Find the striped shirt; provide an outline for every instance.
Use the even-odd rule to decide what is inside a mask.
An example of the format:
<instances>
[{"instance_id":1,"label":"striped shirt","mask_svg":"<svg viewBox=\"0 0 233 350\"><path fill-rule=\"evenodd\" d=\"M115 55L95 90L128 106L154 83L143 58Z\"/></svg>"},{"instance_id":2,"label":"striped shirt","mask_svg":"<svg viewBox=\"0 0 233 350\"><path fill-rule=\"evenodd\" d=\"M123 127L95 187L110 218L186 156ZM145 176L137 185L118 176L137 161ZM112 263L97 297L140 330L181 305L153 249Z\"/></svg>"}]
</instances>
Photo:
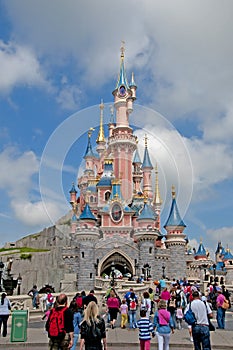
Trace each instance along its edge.
<instances>
[{"instance_id":1,"label":"striped shirt","mask_svg":"<svg viewBox=\"0 0 233 350\"><path fill-rule=\"evenodd\" d=\"M151 338L150 334L153 330L153 325L148 318L144 317L140 319L135 323L134 328L138 328L139 330L139 339L142 340L150 340Z\"/></svg>"}]
</instances>

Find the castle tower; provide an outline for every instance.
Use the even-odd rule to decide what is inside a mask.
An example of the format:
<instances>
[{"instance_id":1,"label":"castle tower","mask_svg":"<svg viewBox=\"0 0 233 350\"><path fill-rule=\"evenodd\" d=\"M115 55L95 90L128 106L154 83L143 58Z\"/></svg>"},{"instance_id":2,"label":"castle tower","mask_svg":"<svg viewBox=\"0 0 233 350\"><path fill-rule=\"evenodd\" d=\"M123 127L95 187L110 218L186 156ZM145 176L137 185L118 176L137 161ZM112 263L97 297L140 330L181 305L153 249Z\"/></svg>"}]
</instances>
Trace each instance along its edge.
<instances>
[{"instance_id":1,"label":"castle tower","mask_svg":"<svg viewBox=\"0 0 233 350\"><path fill-rule=\"evenodd\" d=\"M143 161L142 165L143 179L143 192L147 197L151 199L153 198L152 183L152 177L151 175L153 168L150 158L147 146L147 141L148 139L146 134L145 136L145 148Z\"/></svg>"},{"instance_id":2,"label":"castle tower","mask_svg":"<svg viewBox=\"0 0 233 350\"><path fill-rule=\"evenodd\" d=\"M103 123L103 113L104 107L103 100L101 100L100 109L100 124L99 133L96 141L97 145L96 149L100 157L104 153L105 149L106 142L105 139Z\"/></svg>"},{"instance_id":3,"label":"castle tower","mask_svg":"<svg viewBox=\"0 0 233 350\"><path fill-rule=\"evenodd\" d=\"M186 236L183 232L186 226L180 216L176 201L176 195L174 186L172 186L172 202L170 212L168 218L164 227L167 232L165 244L169 250L170 254L170 263L168 269L168 273L167 273L170 278L174 278L178 279L183 278L186 274L186 264L184 263L185 257L185 250L186 242L185 238Z\"/></svg>"},{"instance_id":4,"label":"castle tower","mask_svg":"<svg viewBox=\"0 0 233 350\"><path fill-rule=\"evenodd\" d=\"M111 135L109 138L109 153L113 154L114 164L114 173L116 178L121 178L122 184L121 189L123 197L127 202L130 202L133 190L132 171L132 164L133 154L136 148L136 137L133 133L133 129L129 125L129 115L133 109L133 103L136 98L136 87L135 83L129 86L126 76L124 64L124 48L122 45L121 50L121 57L120 72L116 87L113 92L114 100L114 106L116 113L116 122L115 127L111 129Z\"/></svg>"},{"instance_id":5,"label":"castle tower","mask_svg":"<svg viewBox=\"0 0 233 350\"><path fill-rule=\"evenodd\" d=\"M155 242L158 236L158 231L154 228L156 219L155 214L151 206L145 200L144 206L137 220L139 228L135 229L134 238L138 244L139 254L139 268L146 277L148 277L148 272L149 270L151 275L152 279L156 277L155 272L156 267L155 264Z\"/></svg>"},{"instance_id":6,"label":"castle tower","mask_svg":"<svg viewBox=\"0 0 233 350\"><path fill-rule=\"evenodd\" d=\"M95 265L94 267L95 259L95 246L99 239L99 230L96 226L96 218L91 211L88 203L86 203L84 209L80 215L79 220L80 224L76 231L75 235L79 243L78 256L78 262L79 262L77 270L77 282L78 280L77 290L82 289L84 285L86 289L90 289L94 288L95 282Z\"/></svg>"},{"instance_id":7,"label":"castle tower","mask_svg":"<svg viewBox=\"0 0 233 350\"><path fill-rule=\"evenodd\" d=\"M160 231L161 227L160 226L160 217L162 201L161 199L159 187L158 172L158 167L156 163L155 174L155 188L153 201L152 203L157 217L156 226L159 231Z\"/></svg>"}]
</instances>

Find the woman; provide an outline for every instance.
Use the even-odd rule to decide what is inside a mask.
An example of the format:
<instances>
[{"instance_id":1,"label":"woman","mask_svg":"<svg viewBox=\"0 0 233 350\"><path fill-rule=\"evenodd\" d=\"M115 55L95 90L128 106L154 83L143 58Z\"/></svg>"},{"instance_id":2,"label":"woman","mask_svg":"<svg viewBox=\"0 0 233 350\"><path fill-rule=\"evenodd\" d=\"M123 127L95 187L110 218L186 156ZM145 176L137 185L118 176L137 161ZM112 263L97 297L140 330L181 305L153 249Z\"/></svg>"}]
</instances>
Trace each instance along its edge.
<instances>
[{"instance_id":1,"label":"woman","mask_svg":"<svg viewBox=\"0 0 233 350\"><path fill-rule=\"evenodd\" d=\"M169 346L170 336L171 332L174 333L174 326L173 321L171 315L169 311L167 311L167 304L165 300L160 300L158 304L158 309L155 314L154 319L154 326L156 330L156 334L158 341L158 350L169 350Z\"/></svg>"},{"instance_id":2,"label":"woman","mask_svg":"<svg viewBox=\"0 0 233 350\"><path fill-rule=\"evenodd\" d=\"M117 315L119 311L120 305L119 300L116 295L115 291L113 289L110 291L110 295L108 299L107 300L107 305L110 318L110 324L112 329L114 329L116 320L117 319Z\"/></svg>"},{"instance_id":3,"label":"woman","mask_svg":"<svg viewBox=\"0 0 233 350\"><path fill-rule=\"evenodd\" d=\"M83 314L82 311L77 304L76 300L72 300L70 304L70 308L73 314L73 320L74 332L73 345L70 350L75 350L77 345L80 332L80 324L83 318Z\"/></svg>"},{"instance_id":4,"label":"woman","mask_svg":"<svg viewBox=\"0 0 233 350\"><path fill-rule=\"evenodd\" d=\"M146 317L148 318L150 317L151 309L151 300L148 292L146 290L143 294L143 297L141 305L141 309L147 310L146 311Z\"/></svg>"},{"instance_id":5,"label":"woman","mask_svg":"<svg viewBox=\"0 0 233 350\"><path fill-rule=\"evenodd\" d=\"M105 325L104 319L99 316L99 310L97 304L92 300L88 305L84 312L84 318L81 324L80 331L81 336L80 345L80 350L84 350L84 343L85 345L85 350L103 350L102 343L103 340L104 350L107 350L106 334Z\"/></svg>"},{"instance_id":6,"label":"woman","mask_svg":"<svg viewBox=\"0 0 233 350\"><path fill-rule=\"evenodd\" d=\"M0 333L1 331L1 327L3 323L3 329L2 336L5 337L6 337L7 333L7 322L10 314L11 306L9 299L6 297L6 293L2 293L0 307Z\"/></svg>"}]
</instances>

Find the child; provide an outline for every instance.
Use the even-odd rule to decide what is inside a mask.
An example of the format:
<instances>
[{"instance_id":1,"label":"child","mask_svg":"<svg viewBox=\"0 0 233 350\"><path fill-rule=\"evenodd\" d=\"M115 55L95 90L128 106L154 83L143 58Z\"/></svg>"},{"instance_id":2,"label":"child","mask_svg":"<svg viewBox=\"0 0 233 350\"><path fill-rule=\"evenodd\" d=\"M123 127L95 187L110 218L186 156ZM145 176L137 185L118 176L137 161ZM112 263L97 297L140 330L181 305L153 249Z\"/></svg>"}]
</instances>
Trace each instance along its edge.
<instances>
[{"instance_id":1,"label":"child","mask_svg":"<svg viewBox=\"0 0 233 350\"><path fill-rule=\"evenodd\" d=\"M140 346L140 350L150 350L150 343L151 337L150 333L152 333L152 337L156 336L153 330L153 325L150 321L149 318L146 317L146 311L145 309L141 309L140 312L140 316L141 318L134 324L134 328L138 328L139 330L139 336Z\"/></svg>"},{"instance_id":2,"label":"child","mask_svg":"<svg viewBox=\"0 0 233 350\"><path fill-rule=\"evenodd\" d=\"M182 329L182 320L184 315L183 314L182 307L178 307L176 311L177 324L177 328L180 329Z\"/></svg>"},{"instance_id":3,"label":"child","mask_svg":"<svg viewBox=\"0 0 233 350\"><path fill-rule=\"evenodd\" d=\"M126 299L123 299L121 305L120 304L121 320L121 328L125 329L126 328L126 324L128 319L128 306L126 302Z\"/></svg>"}]
</instances>

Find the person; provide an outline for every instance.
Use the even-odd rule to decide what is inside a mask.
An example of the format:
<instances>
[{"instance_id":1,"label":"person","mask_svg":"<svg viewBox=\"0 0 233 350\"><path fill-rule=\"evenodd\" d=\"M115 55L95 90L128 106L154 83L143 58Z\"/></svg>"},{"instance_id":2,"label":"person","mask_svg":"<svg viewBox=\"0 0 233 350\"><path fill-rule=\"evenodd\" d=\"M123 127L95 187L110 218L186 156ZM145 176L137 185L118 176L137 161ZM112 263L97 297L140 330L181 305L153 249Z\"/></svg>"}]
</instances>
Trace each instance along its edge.
<instances>
[{"instance_id":1,"label":"person","mask_svg":"<svg viewBox=\"0 0 233 350\"><path fill-rule=\"evenodd\" d=\"M106 332L104 319L99 316L99 312L98 305L92 300L88 305L84 312L84 317L82 323L81 321L80 330L81 337L80 344L80 350L83 350L85 344L85 350L103 350L102 344L102 340L103 342L104 350L107 350Z\"/></svg>"},{"instance_id":2,"label":"person","mask_svg":"<svg viewBox=\"0 0 233 350\"><path fill-rule=\"evenodd\" d=\"M1 328L3 324L3 327L2 336L5 337L7 336L7 324L10 313L11 308L11 304L8 298L7 299L7 295L4 291L1 296L0 311L0 334L1 332Z\"/></svg>"},{"instance_id":3,"label":"person","mask_svg":"<svg viewBox=\"0 0 233 350\"><path fill-rule=\"evenodd\" d=\"M110 324L112 329L116 328L115 327L115 325L120 306L119 299L118 299L114 290L115 289L111 289L109 298L107 300L107 305L110 318Z\"/></svg>"},{"instance_id":4,"label":"person","mask_svg":"<svg viewBox=\"0 0 233 350\"><path fill-rule=\"evenodd\" d=\"M133 325L136 321L137 302L137 300L136 296L134 292L131 292L129 300L129 312L128 310L129 317L130 329L133 329Z\"/></svg>"},{"instance_id":5,"label":"person","mask_svg":"<svg viewBox=\"0 0 233 350\"><path fill-rule=\"evenodd\" d=\"M212 315L212 311L209 306L207 302L206 306L203 301L200 298L200 294L197 290L192 293L192 299L193 299L186 307L184 314L188 311L189 307L190 307L194 314L196 319L196 323L192 326L192 334L194 346L195 350L200 350L202 345L203 349L207 350L211 350L210 336L208 316L208 314L211 319Z\"/></svg>"},{"instance_id":6,"label":"person","mask_svg":"<svg viewBox=\"0 0 233 350\"><path fill-rule=\"evenodd\" d=\"M154 310L154 292L152 288L150 286L148 290L150 301L151 299L151 308L150 315L152 315Z\"/></svg>"},{"instance_id":7,"label":"person","mask_svg":"<svg viewBox=\"0 0 233 350\"><path fill-rule=\"evenodd\" d=\"M225 309L222 307L225 299L225 297L222 293L222 291L221 287L217 286L216 288L217 296L216 302L217 312L216 316L218 328L221 329L225 329Z\"/></svg>"},{"instance_id":8,"label":"person","mask_svg":"<svg viewBox=\"0 0 233 350\"><path fill-rule=\"evenodd\" d=\"M141 309L140 312L140 319L134 324L134 328L138 328L139 330L139 336L140 346L140 350L150 350L151 333L152 334L153 338L155 334L153 329L153 325L149 319L146 314L146 310L145 309Z\"/></svg>"},{"instance_id":9,"label":"person","mask_svg":"<svg viewBox=\"0 0 233 350\"><path fill-rule=\"evenodd\" d=\"M171 295L166 286L162 291L160 295L160 298L166 301L167 303L168 301L171 297Z\"/></svg>"},{"instance_id":10,"label":"person","mask_svg":"<svg viewBox=\"0 0 233 350\"><path fill-rule=\"evenodd\" d=\"M39 297L39 293L36 285L34 285L32 289L28 292L28 295L32 297L32 305L33 309L38 309L39 307L39 301L40 303Z\"/></svg>"},{"instance_id":11,"label":"person","mask_svg":"<svg viewBox=\"0 0 233 350\"><path fill-rule=\"evenodd\" d=\"M141 305L141 309L145 309L146 311L146 317L148 318L150 317L151 309L151 300L148 292L146 290L143 294L143 297Z\"/></svg>"},{"instance_id":12,"label":"person","mask_svg":"<svg viewBox=\"0 0 233 350\"><path fill-rule=\"evenodd\" d=\"M83 311L77 303L76 300L72 300L69 307L71 310L73 314L73 323L74 329L73 346L69 349L71 350L75 350L78 340L80 332L80 324L83 318Z\"/></svg>"},{"instance_id":13,"label":"person","mask_svg":"<svg viewBox=\"0 0 233 350\"><path fill-rule=\"evenodd\" d=\"M170 291L170 294L171 296L167 303L167 309L170 313L173 320L174 328L175 330L176 328L176 324L177 326L176 321L176 288L174 287L172 287Z\"/></svg>"},{"instance_id":14,"label":"person","mask_svg":"<svg viewBox=\"0 0 233 350\"><path fill-rule=\"evenodd\" d=\"M123 299L121 305L120 304L121 320L121 328L124 329L126 328L126 326L128 319L128 306L126 302L126 299Z\"/></svg>"},{"instance_id":15,"label":"person","mask_svg":"<svg viewBox=\"0 0 233 350\"><path fill-rule=\"evenodd\" d=\"M74 328L73 323L73 314L71 310L67 307L68 299L66 294L62 293L56 297L55 304L51 310L45 327L48 333L49 338L49 350L66 350L70 349L73 345Z\"/></svg>"},{"instance_id":16,"label":"person","mask_svg":"<svg viewBox=\"0 0 233 350\"><path fill-rule=\"evenodd\" d=\"M174 326L173 321L171 315L169 311L167 311L167 304L165 300L160 300L158 304L158 309L155 313L154 318L154 327L156 330L156 334L158 341L158 350L169 350L170 335L172 331L173 334L174 332Z\"/></svg>"},{"instance_id":17,"label":"person","mask_svg":"<svg viewBox=\"0 0 233 350\"><path fill-rule=\"evenodd\" d=\"M84 297L83 299L83 303L84 307L87 307L89 303L89 302L94 301L97 305L98 303L97 299L94 294L94 290L90 290L89 294Z\"/></svg>"},{"instance_id":18,"label":"person","mask_svg":"<svg viewBox=\"0 0 233 350\"><path fill-rule=\"evenodd\" d=\"M177 325L177 327L179 330L182 329L182 325L183 315L184 317L183 312L181 305L178 309L177 307L176 313Z\"/></svg>"}]
</instances>

